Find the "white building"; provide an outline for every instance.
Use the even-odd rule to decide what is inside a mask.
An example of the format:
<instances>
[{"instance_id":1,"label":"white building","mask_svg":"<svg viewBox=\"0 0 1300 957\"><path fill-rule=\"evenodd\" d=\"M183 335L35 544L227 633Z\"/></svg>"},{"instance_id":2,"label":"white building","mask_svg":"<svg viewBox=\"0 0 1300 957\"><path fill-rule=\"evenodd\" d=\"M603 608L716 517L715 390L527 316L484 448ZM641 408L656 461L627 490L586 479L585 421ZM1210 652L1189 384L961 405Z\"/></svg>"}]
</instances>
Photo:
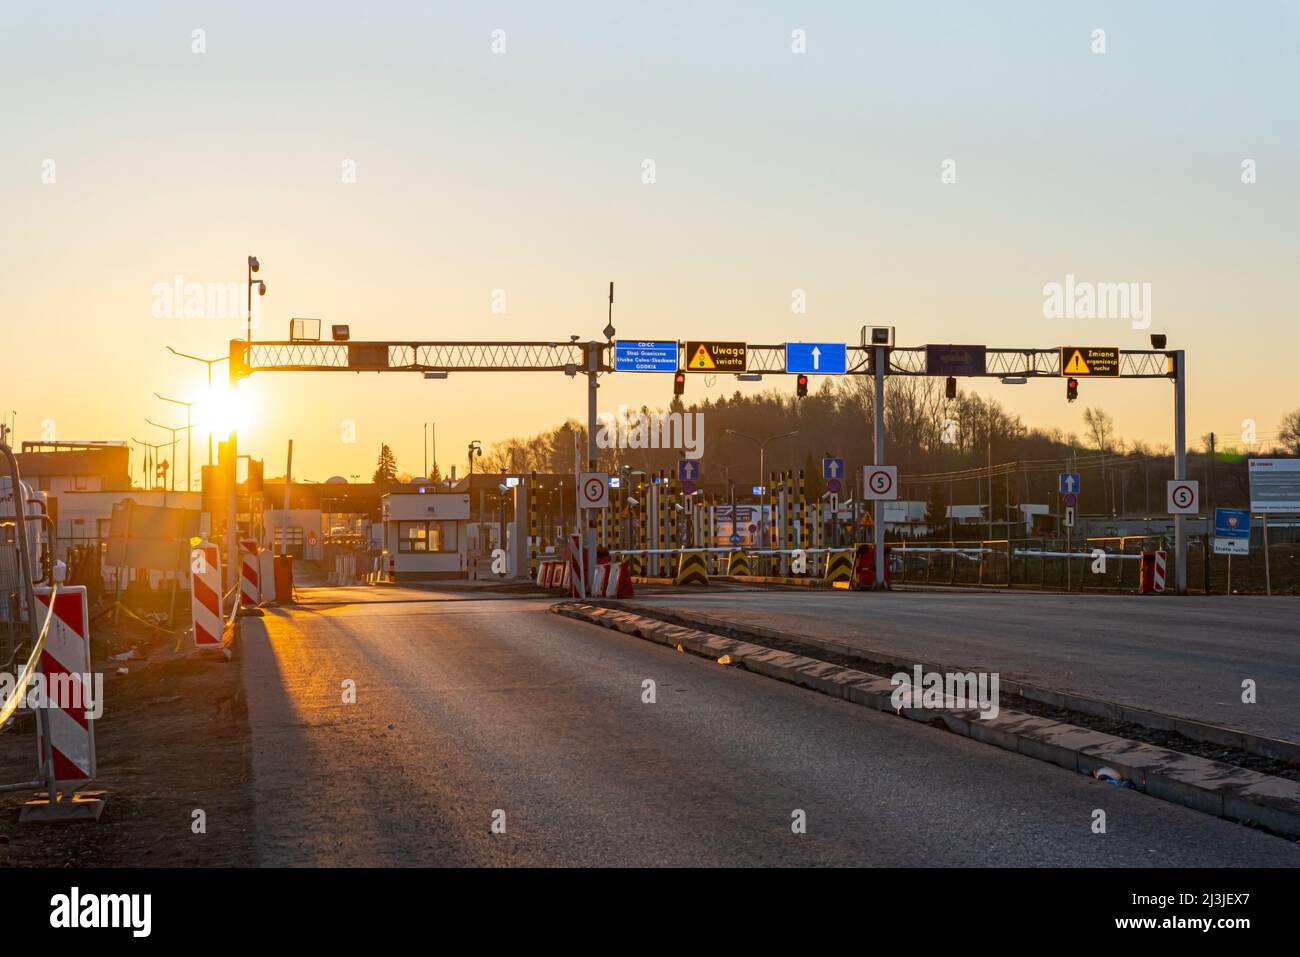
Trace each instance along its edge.
<instances>
[{"instance_id":1,"label":"white building","mask_svg":"<svg viewBox=\"0 0 1300 957\"><path fill-rule=\"evenodd\" d=\"M391 492L382 497L382 507L384 552L381 565L390 580L401 581L427 580L468 577L468 526L470 515L470 497L468 493L443 494L423 491L425 487L414 487L409 491Z\"/></svg>"}]
</instances>

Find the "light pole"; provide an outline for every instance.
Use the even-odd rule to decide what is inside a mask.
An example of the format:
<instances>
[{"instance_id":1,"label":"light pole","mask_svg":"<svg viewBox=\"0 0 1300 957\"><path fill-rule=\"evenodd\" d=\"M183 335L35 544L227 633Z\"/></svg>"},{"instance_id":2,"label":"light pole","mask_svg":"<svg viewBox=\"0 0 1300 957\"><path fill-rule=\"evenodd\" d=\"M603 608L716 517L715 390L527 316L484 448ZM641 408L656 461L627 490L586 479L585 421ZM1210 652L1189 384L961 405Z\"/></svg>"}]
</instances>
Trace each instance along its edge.
<instances>
[{"instance_id":1,"label":"light pole","mask_svg":"<svg viewBox=\"0 0 1300 957\"><path fill-rule=\"evenodd\" d=\"M171 427L146 419L147 423L171 432L171 457L173 464L176 456L176 433L182 430L188 430L190 426L185 426ZM176 491L175 487L174 466L169 466L169 471L171 475L171 491Z\"/></svg>"},{"instance_id":2,"label":"light pole","mask_svg":"<svg viewBox=\"0 0 1300 957\"><path fill-rule=\"evenodd\" d=\"M757 444L759 448L759 468L760 486L765 486L764 472L765 454L765 448L767 443L783 438L791 437L798 434L798 430L771 436L760 440L753 436L730 429L725 429L727 434L747 439ZM765 547L771 544L767 538L767 523L761 498L758 505L759 513L760 541Z\"/></svg>"},{"instance_id":3,"label":"light pole","mask_svg":"<svg viewBox=\"0 0 1300 957\"><path fill-rule=\"evenodd\" d=\"M248 272L247 277L247 342L252 343L252 322L251 311L253 284L253 274L259 271L260 264L256 256L250 255L247 259ZM263 297L266 293L266 285L264 281L258 280L258 295Z\"/></svg>"},{"instance_id":4,"label":"light pole","mask_svg":"<svg viewBox=\"0 0 1300 957\"><path fill-rule=\"evenodd\" d=\"M212 380L212 368L214 364L224 361L228 361L229 356L222 356L212 359L206 359L180 352L172 347L167 345L168 350L177 356L204 363L207 367L207 378L209 401L211 400ZM212 435L211 428L208 428L208 466L214 465Z\"/></svg>"},{"instance_id":5,"label":"light pole","mask_svg":"<svg viewBox=\"0 0 1300 957\"><path fill-rule=\"evenodd\" d=\"M468 444L469 472L471 480L473 475L475 457L481 457L482 453L482 449L480 440L474 440Z\"/></svg>"},{"instance_id":6,"label":"light pole","mask_svg":"<svg viewBox=\"0 0 1300 957\"><path fill-rule=\"evenodd\" d=\"M186 410L186 423L187 441L186 445L187 457L187 475L186 492L192 491L192 462L191 449L192 445L191 418L192 405L197 404L163 396L155 392L156 397L163 401L184 406Z\"/></svg>"},{"instance_id":7,"label":"light pole","mask_svg":"<svg viewBox=\"0 0 1300 957\"><path fill-rule=\"evenodd\" d=\"M157 478L157 450L167 446L168 442L153 443L137 440L132 437L131 441L153 451L153 465L151 470L148 456L146 452L146 491L152 490L151 480ZM162 486L164 506L166 505L166 486L165 481ZM169 466L167 471L172 471Z\"/></svg>"}]
</instances>

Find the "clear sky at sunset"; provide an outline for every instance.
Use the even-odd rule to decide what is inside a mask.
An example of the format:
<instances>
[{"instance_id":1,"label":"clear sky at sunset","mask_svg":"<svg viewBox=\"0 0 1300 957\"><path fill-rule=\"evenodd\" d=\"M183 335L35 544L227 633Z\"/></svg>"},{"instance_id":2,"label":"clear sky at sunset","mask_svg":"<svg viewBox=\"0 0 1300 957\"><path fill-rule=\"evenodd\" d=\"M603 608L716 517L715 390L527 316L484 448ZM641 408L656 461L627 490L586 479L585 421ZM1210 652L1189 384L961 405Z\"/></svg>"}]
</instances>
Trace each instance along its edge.
<instances>
[{"instance_id":1,"label":"clear sky at sunset","mask_svg":"<svg viewBox=\"0 0 1300 957\"><path fill-rule=\"evenodd\" d=\"M949 342L1042 347L1071 343L1147 348L1147 334L1124 319L1045 319L1043 285L1066 280L1150 283L1152 327L1188 353L1190 438L1213 429L1237 445L1244 418L1266 436L1300 399L1295 383L1300 153L1300 17L1294 4L792 3L21 3L0 3L0 265L6 345L0 409L17 412L17 439L38 439L44 422L61 438L164 438L143 421L184 422L152 393L199 399L205 372L164 347L215 357L244 332L242 317L157 318L154 287L174 282L242 283L246 255L257 254L267 286L258 338L284 338L293 315L350 324L355 339L597 339L605 322L606 282L616 280L619 337L858 340L862 324L896 325L900 345ZM356 376L262 375L245 384L254 413L239 441L280 475L286 439L293 438L298 475L371 474L380 442L391 443L403 471L420 472L422 423L436 420L439 464L464 469L465 444L533 433L585 413L585 381L556 375ZM1081 432L1084 407L1104 402L1124 437L1172 443L1172 389L1164 383L1084 382L1082 400L1070 406L1058 381L1014 387L975 382L1033 425ZM600 407L669 401L669 376L606 377ZM733 392L736 382L721 376L711 390L693 377L687 399ZM806 290L807 313L791 313L793 290ZM505 290L506 314L492 313L493 290ZM795 30L805 31L806 53L791 50ZM1092 52L1096 29L1105 30L1105 53Z\"/></svg>"}]
</instances>

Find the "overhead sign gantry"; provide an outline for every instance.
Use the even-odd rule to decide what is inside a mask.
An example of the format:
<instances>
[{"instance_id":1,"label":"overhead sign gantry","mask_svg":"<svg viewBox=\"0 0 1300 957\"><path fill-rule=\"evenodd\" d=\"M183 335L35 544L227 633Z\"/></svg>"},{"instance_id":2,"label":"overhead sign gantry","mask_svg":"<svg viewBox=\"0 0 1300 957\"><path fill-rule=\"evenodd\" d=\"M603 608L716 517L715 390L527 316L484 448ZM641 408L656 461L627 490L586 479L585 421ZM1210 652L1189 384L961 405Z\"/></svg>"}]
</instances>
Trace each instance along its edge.
<instances>
[{"instance_id":1,"label":"overhead sign gantry","mask_svg":"<svg viewBox=\"0 0 1300 957\"><path fill-rule=\"evenodd\" d=\"M673 340L541 341L498 342L492 341L253 341L230 341L231 384L257 372L418 372L442 375L452 372L562 372L570 376L588 374L588 469L596 471L597 376L608 372L733 373L739 375L790 374L799 376L801 395L808 374L869 375L875 379L875 466L884 467L884 381L888 375L989 377L1011 381L1079 375L1171 380L1175 387L1175 480L1186 480L1185 355L1181 349L1124 350L1113 347L991 348L983 345L894 347L892 327L863 327L861 346L827 343L790 343L762 345L731 341ZM1175 513L1176 588L1186 594L1186 547L1183 516ZM875 523L878 550L883 550L883 520ZM884 562L877 561L878 584L883 585Z\"/></svg>"}]
</instances>

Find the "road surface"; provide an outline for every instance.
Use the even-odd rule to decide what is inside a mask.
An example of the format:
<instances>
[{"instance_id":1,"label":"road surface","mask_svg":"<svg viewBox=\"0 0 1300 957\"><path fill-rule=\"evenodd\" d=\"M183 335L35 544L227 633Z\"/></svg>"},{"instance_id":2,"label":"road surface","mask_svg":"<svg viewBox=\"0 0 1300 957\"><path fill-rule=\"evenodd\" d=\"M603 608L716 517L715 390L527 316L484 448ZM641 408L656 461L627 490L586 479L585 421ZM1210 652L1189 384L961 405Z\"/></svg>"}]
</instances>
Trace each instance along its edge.
<instances>
[{"instance_id":1,"label":"road surface","mask_svg":"<svg viewBox=\"0 0 1300 957\"><path fill-rule=\"evenodd\" d=\"M252 737L257 858L265 865L1052 865L1057 866L1300 865L1299 845L911 722L548 613L548 601L465 594L402 594L374 588L382 603L324 603L246 620L241 655ZM1097 808L1107 813L1107 834L1091 832ZM794 811L806 813L807 834L792 833ZM655 704L642 703L645 679L655 681ZM356 702L342 702L345 680L355 682ZM491 833L497 811L504 812L505 834ZM307 597L327 602L329 589Z\"/></svg>"},{"instance_id":2,"label":"road surface","mask_svg":"<svg viewBox=\"0 0 1300 957\"><path fill-rule=\"evenodd\" d=\"M797 589L768 590L680 589L672 594L638 596L637 603L696 611L714 617L853 644L904 661L918 660L959 668L994 671L1039 685L1300 742L1300 599L1292 597L1154 597L1012 593L964 590L931 590L878 593ZM1242 703L1242 681L1249 678L1256 683L1257 703Z\"/></svg>"}]
</instances>

